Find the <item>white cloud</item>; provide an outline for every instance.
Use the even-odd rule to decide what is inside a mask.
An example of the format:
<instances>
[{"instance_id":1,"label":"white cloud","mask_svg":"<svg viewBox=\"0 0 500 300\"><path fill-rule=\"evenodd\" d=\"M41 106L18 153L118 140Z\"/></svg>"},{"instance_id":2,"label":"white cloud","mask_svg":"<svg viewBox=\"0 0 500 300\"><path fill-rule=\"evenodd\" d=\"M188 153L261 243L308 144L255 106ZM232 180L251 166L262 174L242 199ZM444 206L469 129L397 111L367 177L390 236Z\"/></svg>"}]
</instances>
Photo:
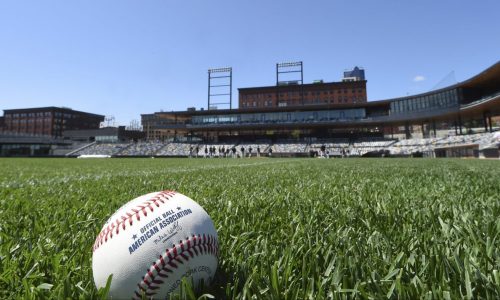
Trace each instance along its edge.
<instances>
[{"instance_id":1,"label":"white cloud","mask_svg":"<svg viewBox=\"0 0 500 300\"><path fill-rule=\"evenodd\" d=\"M421 75L418 75L414 77L413 81L416 82L424 81L426 79L425 77Z\"/></svg>"}]
</instances>

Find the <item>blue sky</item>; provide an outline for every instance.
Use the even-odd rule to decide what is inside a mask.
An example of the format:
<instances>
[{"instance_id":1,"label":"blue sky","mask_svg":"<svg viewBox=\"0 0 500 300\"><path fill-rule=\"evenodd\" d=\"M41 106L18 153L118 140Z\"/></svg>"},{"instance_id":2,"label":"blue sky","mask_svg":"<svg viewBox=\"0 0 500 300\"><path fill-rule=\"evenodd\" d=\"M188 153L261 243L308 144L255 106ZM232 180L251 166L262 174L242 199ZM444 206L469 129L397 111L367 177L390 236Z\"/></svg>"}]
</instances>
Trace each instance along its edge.
<instances>
[{"instance_id":1,"label":"blue sky","mask_svg":"<svg viewBox=\"0 0 500 300\"><path fill-rule=\"evenodd\" d=\"M445 78L445 83L452 83L449 75L453 70L457 81L465 80L500 60L500 1L450 1L395 1L354 0L348 1L273 1L267 0L237 1L201 0L197 1L139 0L38 1L0 0L0 109L46 106L65 106L75 109L115 116L117 125L128 125L132 119L140 120L140 114L158 111L184 110L188 107L207 107L207 68L233 66L233 105L237 105L237 88L275 84L275 63L290 61L304 61L304 82L320 79L337 82L345 69L358 65L365 68L369 101L414 94L430 90Z\"/></svg>"}]
</instances>

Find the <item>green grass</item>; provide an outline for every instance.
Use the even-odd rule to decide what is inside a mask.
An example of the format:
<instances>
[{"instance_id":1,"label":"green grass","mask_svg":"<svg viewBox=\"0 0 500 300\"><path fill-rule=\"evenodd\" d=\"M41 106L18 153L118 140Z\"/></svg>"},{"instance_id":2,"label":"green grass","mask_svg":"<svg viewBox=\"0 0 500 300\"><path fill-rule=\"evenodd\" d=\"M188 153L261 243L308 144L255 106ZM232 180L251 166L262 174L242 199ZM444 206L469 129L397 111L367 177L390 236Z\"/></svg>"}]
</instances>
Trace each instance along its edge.
<instances>
[{"instance_id":1,"label":"green grass","mask_svg":"<svg viewBox=\"0 0 500 300\"><path fill-rule=\"evenodd\" d=\"M145 193L167 189L177 190L199 202L213 218L219 234L221 254L218 271L213 286L205 291L219 298L257 299L398 298L454 299L459 298L500 299L500 161L425 159L226 159L121 159L87 160L65 159L0 159L0 298L16 298L89 299L102 297L96 290L92 281L91 258L94 239L106 219L125 202Z\"/></svg>"}]
</instances>

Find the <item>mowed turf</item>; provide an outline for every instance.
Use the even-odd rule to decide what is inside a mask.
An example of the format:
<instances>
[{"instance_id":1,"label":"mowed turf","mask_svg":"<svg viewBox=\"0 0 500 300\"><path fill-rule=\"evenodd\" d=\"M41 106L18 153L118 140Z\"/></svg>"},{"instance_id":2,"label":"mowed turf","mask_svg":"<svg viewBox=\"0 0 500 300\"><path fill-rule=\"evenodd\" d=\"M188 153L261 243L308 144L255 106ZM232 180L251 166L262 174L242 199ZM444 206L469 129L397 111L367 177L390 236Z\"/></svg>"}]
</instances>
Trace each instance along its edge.
<instances>
[{"instance_id":1,"label":"mowed turf","mask_svg":"<svg viewBox=\"0 0 500 300\"><path fill-rule=\"evenodd\" d=\"M213 219L219 234L221 255L215 283L204 291L220 299L242 299L419 298L434 299L479 298L500 299L500 161L425 159L260 159L0 159L0 298L24 298L81 299L106 298L94 288L91 266L92 245L104 222L117 209L129 200L146 193L169 189L185 194L202 205ZM183 297L194 298L189 292Z\"/></svg>"}]
</instances>

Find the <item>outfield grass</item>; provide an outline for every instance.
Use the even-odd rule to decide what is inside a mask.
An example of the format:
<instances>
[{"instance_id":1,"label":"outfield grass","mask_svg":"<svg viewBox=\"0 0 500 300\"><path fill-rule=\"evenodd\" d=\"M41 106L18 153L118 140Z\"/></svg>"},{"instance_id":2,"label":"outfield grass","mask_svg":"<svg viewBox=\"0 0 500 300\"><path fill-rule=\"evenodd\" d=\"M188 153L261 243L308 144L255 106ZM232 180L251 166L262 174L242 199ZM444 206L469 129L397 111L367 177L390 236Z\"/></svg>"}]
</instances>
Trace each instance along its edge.
<instances>
[{"instance_id":1,"label":"outfield grass","mask_svg":"<svg viewBox=\"0 0 500 300\"><path fill-rule=\"evenodd\" d=\"M259 299L386 298L481 298L500 299L500 161L425 159L230 159L114 159L92 160L60 159L0 159L0 298L21 298L86 299L103 297L96 291L92 281L91 258L94 239L106 219L125 202L145 193L167 189L173 189L198 201L212 217L219 233L221 256L215 282L207 292L219 298Z\"/></svg>"}]
</instances>

